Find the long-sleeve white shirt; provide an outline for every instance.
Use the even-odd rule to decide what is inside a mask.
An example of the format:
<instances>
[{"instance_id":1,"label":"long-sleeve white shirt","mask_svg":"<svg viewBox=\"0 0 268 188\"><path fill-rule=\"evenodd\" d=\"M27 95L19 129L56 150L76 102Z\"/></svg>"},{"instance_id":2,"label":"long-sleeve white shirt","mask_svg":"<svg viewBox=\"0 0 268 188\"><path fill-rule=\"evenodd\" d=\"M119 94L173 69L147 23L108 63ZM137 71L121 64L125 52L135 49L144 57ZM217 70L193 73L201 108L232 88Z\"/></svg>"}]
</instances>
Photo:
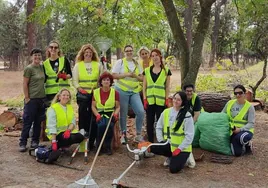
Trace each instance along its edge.
<instances>
[{"instance_id":1,"label":"long-sleeve white shirt","mask_svg":"<svg viewBox=\"0 0 268 188\"><path fill-rule=\"evenodd\" d=\"M185 116L183 128L185 136L185 137L182 143L178 147L181 151L188 147L190 144L191 146L194 136L194 124L193 119L190 113L188 111ZM164 124L164 120L163 113L162 113L157 123L156 128L156 135L158 142L160 142L164 140L163 132ZM176 111L175 108L172 107L169 115L169 119L170 131L171 132L177 117L179 111Z\"/></svg>"},{"instance_id":2,"label":"long-sleeve white shirt","mask_svg":"<svg viewBox=\"0 0 268 188\"><path fill-rule=\"evenodd\" d=\"M47 114L47 122L46 126L49 132L47 133L50 134L57 134L57 121L56 114L55 110L51 107L49 109L48 107ZM73 117L72 123L75 127L76 123L75 114L74 116L73 114L74 119ZM64 110L65 112L67 111L67 107L61 105L61 106Z\"/></svg>"}]
</instances>

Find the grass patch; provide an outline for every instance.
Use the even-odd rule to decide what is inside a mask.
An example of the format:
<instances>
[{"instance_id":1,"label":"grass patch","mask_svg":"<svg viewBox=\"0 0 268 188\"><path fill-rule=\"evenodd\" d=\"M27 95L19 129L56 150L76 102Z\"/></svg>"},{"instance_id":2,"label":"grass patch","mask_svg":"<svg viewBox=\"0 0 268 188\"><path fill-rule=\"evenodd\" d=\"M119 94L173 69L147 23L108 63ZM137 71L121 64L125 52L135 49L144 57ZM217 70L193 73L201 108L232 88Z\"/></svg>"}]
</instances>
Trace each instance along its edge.
<instances>
[{"instance_id":1,"label":"grass patch","mask_svg":"<svg viewBox=\"0 0 268 188\"><path fill-rule=\"evenodd\" d=\"M23 107L24 103L24 95L19 95L19 96L9 99L8 99L5 101L3 101L3 104L7 105L9 107Z\"/></svg>"}]
</instances>

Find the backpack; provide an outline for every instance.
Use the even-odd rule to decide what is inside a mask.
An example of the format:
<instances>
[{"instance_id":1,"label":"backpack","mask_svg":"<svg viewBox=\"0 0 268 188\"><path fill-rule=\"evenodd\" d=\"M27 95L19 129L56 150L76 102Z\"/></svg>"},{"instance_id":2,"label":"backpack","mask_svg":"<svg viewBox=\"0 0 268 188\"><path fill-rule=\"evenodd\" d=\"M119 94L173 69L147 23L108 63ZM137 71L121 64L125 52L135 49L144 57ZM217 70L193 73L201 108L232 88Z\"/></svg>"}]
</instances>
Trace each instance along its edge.
<instances>
[{"instance_id":1,"label":"backpack","mask_svg":"<svg viewBox=\"0 0 268 188\"><path fill-rule=\"evenodd\" d=\"M56 161L60 157L61 153L59 150L55 151L54 151L50 148L47 147L43 145L44 146L40 145L42 146L39 146L35 149L33 149L29 150L29 155L34 156L35 156L36 160L36 161L47 164L51 164Z\"/></svg>"}]
</instances>

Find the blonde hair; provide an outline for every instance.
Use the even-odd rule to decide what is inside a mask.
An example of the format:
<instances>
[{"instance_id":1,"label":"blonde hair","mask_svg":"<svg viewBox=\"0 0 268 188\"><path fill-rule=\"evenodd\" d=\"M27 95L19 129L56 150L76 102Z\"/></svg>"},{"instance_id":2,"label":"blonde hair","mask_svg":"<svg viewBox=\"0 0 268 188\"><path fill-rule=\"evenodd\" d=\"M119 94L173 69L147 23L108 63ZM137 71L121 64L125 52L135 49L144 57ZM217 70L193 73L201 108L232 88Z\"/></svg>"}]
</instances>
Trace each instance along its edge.
<instances>
[{"instance_id":1,"label":"blonde hair","mask_svg":"<svg viewBox=\"0 0 268 188\"><path fill-rule=\"evenodd\" d=\"M84 54L87 49L90 49L93 53L92 57L92 61L96 61L99 62L99 58L96 50L91 44L86 44L82 46L78 53L76 57L76 63L80 62L84 60Z\"/></svg>"},{"instance_id":2,"label":"blonde hair","mask_svg":"<svg viewBox=\"0 0 268 188\"><path fill-rule=\"evenodd\" d=\"M57 40L52 40L52 42L51 40L46 48L46 58L50 58L51 56L50 51L49 53L49 48L50 44L55 43L58 45L58 50L59 48L58 54L59 58L61 56L61 52L59 42L55 41Z\"/></svg>"},{"instance_id":3,"label":"blonde hair","mask_svg":"<svg viewBox=\"0 0 268 188\"><path fill-rule=\"evenodd\" d=\"M150 56L150 51L146 46L142 46L138 51L137 55L138 55L140 59L141 57L141 51L144 50L148 52L148 55L150 58L149 54Z\"/></svg>"},{"instance_id":4,"label":"blonde hair","mask_svg":"<svg viewBox=\"0 0 268 188\"><path fill-rule=\"evenodd\" d=\"M69 94L69 100L67 104L70 104L71 102L71 92L67 89L66 88L62 88L55 96L52 101L51 104L52 105L58 102L60 102L59 97L64 91L67 91Z\"/></svg>"}]
</instances>

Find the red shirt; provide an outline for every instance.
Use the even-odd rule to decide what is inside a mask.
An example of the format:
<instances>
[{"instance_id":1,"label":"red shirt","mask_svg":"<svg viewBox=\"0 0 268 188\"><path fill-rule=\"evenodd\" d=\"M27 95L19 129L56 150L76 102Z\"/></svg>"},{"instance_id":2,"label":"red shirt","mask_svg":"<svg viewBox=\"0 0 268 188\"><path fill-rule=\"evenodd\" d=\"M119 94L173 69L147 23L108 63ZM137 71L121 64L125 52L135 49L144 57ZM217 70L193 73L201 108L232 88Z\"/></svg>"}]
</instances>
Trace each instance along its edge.
<instances>
[{"instance_id":1,"label":"red shirt","mask_svg":"<svg viewBox=\"0 0 268 188\"><path fill-rule=\"evenodd\" d=\"M110 94L110 91L112 90L110 90L106 92L102 90L104 89L100 88L100 92L101 104L104 105L106 101L107 101ZM115 101L119 101L119 92L115 91ZM93 93L92 101L95 101L94 95Z\"/></svg>"}]
</instances>

